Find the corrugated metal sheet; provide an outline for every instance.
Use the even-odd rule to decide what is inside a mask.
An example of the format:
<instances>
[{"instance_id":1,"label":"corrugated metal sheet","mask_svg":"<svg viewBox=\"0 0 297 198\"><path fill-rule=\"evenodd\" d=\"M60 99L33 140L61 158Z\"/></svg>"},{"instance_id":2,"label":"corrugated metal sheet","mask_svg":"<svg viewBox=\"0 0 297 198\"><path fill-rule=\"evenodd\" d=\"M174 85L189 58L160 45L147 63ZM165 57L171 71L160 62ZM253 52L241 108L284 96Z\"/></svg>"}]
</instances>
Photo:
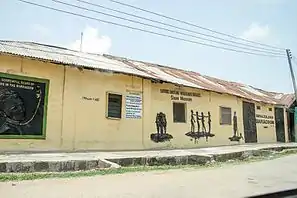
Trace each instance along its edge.
<instances>
[{"instance_id":1,"label":"corrugated metal sheet","mask_svg":"<svg viewBox=\"0 0 297 198\"><path fill-rule=\"evenodd\" d=\"M233 95L258 102L262 102L272 104L277 104L289 106L294 102L294 94L287 94L270 92L255 88L251 86L239 83L227 81L207 76L202 75L196 72L182 70L174 68L138 61L107 55L101 55L81 52L59 47L30 42L8 41L0 41L0 53L10 54L15 55L39 59L56 63L77 66L82 66L88 68L114 72L128 74L157 80L184 86Z\"/></svg>"},{"instance_id":2,"label":"corrugated metal sheet","mask_svg":"<svg viewBox=\"0 0 297 198\"><path fill-rule=\"evenodd\" d=\"M129 74L137 75L151 78L151 76L132 67L119 61L115 60L109 59L101 55L86 53L53 46L48 45L44 45L36 43L27 42L5 41L0 41L0 52L35 58L71 65L78 66L82 66L95 69L100 69L104 70L124 73Z\"/></svg>"}]
</instances>

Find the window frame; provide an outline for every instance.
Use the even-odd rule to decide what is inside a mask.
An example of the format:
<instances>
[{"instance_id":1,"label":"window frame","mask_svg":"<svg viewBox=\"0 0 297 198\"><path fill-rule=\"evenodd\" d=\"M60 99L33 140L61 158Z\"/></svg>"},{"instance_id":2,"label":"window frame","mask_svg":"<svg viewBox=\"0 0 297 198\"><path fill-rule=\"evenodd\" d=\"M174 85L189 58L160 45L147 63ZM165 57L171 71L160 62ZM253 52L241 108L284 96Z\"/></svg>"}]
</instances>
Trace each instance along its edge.
<instances>
[{"instance_id":1,"label":"window frame","mask_svg":"<svg viewBox=\"0 0 297 198\"><path fill-rule=\"evenodd\" d=\"M187 123L187 103L185 102L178 102L174 101L172 102L172 106L173 114L172 112L173 118L173 123L181 124L179 123L183 124L181 123ZM175 121L175 116L174 111L175 113L174 108L174 104L183 104L184 106L184 121Z\"/></svg>"},{"instance_id":2,"label":"window frame","mask_svg":"<svg viewBox=\"0 0 297 198\"><path fill-rule=\"evenodd\" d=\"M114 120L118 120L122 119L123 111L123 94L116 92L106 92L106 106L105 117L108 119ZM109 109L109 97L110 93L112 95L120 95L121 97L121 106L120 111L121 109L120 114L120 118L116 117L111 117L108 115Z\"/></svg>"},{"instance_id":3,"label":"window frame","mask_svg":"<svg viewBox=\"0 0 297 198\"><path fill-rule=\"evenodd\" d=\"M223 106L219 106L219 111L220 121L220 125L232 125L232 108L231 107ZM222 116L223 116L222 112L224 112L222 110L223 108L228 109L230 109L230 123L223 123L223 121Z\"/></svg>"},{"instance_id":4,"label":"window frame","mask_svg":"<svg viewBox=\"0 0 297 198\"><path fill-rule=\"evenodd\" d=\"M256 105L256 110L261 110L261 106L260 105Z\"/></svg>"}]
</instances>

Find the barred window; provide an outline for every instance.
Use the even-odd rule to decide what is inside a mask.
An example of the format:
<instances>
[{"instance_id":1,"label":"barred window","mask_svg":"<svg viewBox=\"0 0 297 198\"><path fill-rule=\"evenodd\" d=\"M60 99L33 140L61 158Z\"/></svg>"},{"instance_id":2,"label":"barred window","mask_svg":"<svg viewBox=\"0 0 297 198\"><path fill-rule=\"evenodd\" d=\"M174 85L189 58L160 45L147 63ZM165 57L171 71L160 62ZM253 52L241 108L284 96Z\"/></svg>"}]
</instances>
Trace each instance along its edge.
<instances>
[{"instance_id":1,"label":"barred window","mask_svg":"<svg viewBox=\"0 0 297 198\"><path fill-rule=\"evenodd\" d=\"M122 110L122 95L116 94L108 93L108 100L107 117L110 118L121 118Z\"/></svg>"},{"instance_id":2,"label":"barred window","mask_svg":"<svg viewBox=\"0 0 297 198\"><path fill-rule=\"evenodd\" d=\"M186 107L185 103L173 103L173 121L176 123L185 123L186 121Z\"/></svg>"},{"instance_id":3,"label":"barred window","mask_svg":"<svg viewBox=\"0 0 297 198\"><path fill-rule=\"evenodd\" d=\"M220 107L220 124L223 125L231 125L232 123L232 117L231 119L232 115L231 108L227 107Z\"/></svg>"}]
</instances>

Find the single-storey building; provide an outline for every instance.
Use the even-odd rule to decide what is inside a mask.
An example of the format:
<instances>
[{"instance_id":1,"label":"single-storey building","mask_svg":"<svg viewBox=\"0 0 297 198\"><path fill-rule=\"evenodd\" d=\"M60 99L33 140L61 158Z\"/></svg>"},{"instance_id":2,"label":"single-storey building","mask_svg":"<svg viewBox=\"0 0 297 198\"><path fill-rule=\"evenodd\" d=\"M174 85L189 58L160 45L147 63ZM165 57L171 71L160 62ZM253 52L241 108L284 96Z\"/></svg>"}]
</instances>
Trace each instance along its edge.
<instances>
[{"instance_id":1,"label":"single-storey building","mask_svg":"<svg viewBox=\"0 0 297 198\"><path fill-rule=\"evenodd\" d=\"M152 149L189 148L249 143L269 143L294 141L294 119L290 110L295 104L293 95L266 91L244 84L217 79L194 72L138 61L107 55L101 55L81 52L59 47L29 42L7 41L0 41L0 150L5 151L105 150L137 150Z\"/></svg>"}]
</instances>

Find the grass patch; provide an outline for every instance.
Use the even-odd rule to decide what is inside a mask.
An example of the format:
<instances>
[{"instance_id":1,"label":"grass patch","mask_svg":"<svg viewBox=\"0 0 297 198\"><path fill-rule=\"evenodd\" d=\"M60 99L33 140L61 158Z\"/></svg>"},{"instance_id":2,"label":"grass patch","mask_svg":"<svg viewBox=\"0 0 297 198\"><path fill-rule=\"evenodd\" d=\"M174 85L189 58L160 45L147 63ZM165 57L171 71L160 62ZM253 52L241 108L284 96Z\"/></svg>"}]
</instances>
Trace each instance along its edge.
<instances>
[{"instance_id":1,"label":"grass patch","mask_svg":"<svg viewBox=\"0 0 297 198\"><path fill-rule=\"evenodd\" d=\"M116 169L100 169L87 171L67 172L62 172L40 173L42 172L36 173L1 173L0 176L0 182L12 181L31 180L43 179L52 178L68 178L83 177L87 177L99 175L120 174L122 174L132 172L143 172L159 170L160 171L164 170L177 169L191 168L195 168L210 167L206 165L205 166L199 165L181 165L179 166L145 166L127 167L123 167Z\"/></svg>"},{"instance_id":2,"label":"grass patch","mask_svg":"<svg viewBox=\"0 0 297 198\"><path fill-rule=\"evenodd\" d=\"M123 167L116 169L100 169L88 171L69 172L39 173L0 173L0 182L14 181L29 180L46 179L53 178L68 178L83 177L87 177L101 175L118 174L122 174L132 172L141 172L156 171L160 171L176 169L194 169L209 168L213 168L225 166L230 165L237 165L247 163L251 163L266 160L271 160L285 156L295 154L297 154L297 149L289 149L279 152L272 152L271 155L265 156L251 156L245 159L230 160L226 162L216 162L210 163L203 165L181 165L173 166L169 165L159 166L145 166L127 167Z\"/></svg>"}]
</instances>

